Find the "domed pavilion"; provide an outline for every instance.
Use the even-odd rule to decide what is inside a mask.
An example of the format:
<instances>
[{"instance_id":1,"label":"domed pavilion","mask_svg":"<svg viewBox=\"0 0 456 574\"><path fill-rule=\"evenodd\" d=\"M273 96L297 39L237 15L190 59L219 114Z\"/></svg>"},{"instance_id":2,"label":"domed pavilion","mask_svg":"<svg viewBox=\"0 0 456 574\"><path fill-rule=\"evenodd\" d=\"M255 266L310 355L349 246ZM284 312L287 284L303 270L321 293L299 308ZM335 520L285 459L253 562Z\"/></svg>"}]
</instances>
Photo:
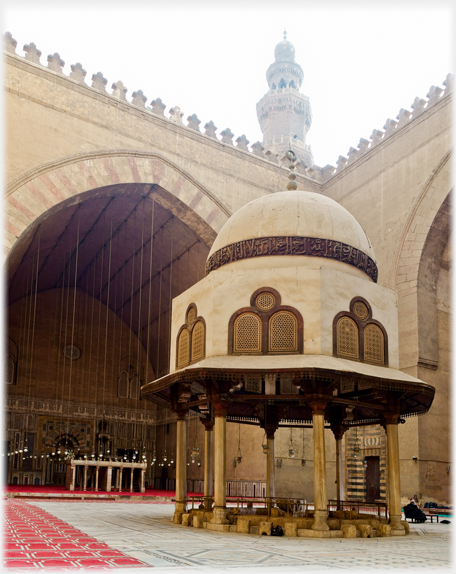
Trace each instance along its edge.
<instances>
[{"instance_id":1,"label":"domed pavilion","mask_svg":"<svg viewBox=\"0 0 456 574\"><path fill-rule=\"evenodd\" d=\"M434 399L434 387L398 370L398 324L396 291L377 284L378 271L372 246L362 227L346 209L331 199L320 194L296 190L292 181L287 191L268 194L245 205L228 220L215 240L207 260L206 277L173 300L172 315L171 373L143 386L142 395L154 401L170 404L177 417L176 496L174 521L180 524L187 511L186 490L186 421L189 410L196 412L206 427L205 484L205 527L215 530L234 529L227 518L226 497L226 421L261 425L267 436L267 497L272 500L281 495L274 490L274 435L277 429L299 423L313 426L314 492L314 510L305 532L312 536L326 536L335 528L341 537L340 523L329 520L325 465L325 422L332 429L336 442L338 498L343 499L341 488L342 460L341 440L345 431L354 426L382 424L387 434L387 479L389 526L382 531L397 535L405 534L401 513L398 437L398 425L407 417L426 413ZM212 439L214 444L214 461L210 455ZM212 476L214 483L214 505L212 509Z\"/></svg>"}]
</instances>

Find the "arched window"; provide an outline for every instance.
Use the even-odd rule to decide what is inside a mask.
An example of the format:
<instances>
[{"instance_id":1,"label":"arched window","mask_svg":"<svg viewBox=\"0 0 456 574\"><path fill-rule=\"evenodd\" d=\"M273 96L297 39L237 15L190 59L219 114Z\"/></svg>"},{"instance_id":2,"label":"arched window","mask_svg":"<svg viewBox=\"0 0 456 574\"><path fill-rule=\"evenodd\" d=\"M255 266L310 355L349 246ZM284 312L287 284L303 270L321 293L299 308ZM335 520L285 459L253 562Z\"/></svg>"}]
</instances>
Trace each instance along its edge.
<instances>
[{"instance_id":1,"label":"arched window","mask_svg":"<svg viewBox=\"0 0 456 574\"><path fill-rule=\"evenodd\" d=\"M385 360L384 346L384 336L382 331L376 324L367 324L364 330L364 361L371 362L377 364L384 364Z\"/></svg>"},{"instance_id":2,"label":"arched window","mask_svg":"<svg viewBox=\"0 0 456 574\"><path fill-rule=\"evenodd\" d=\"M133 399L137 399L139 398L140 388L140 381L138 373L134 373L131 378L130 381L130 398Z\"/></svg>"},{"instance_id":3,"label":"arched window","mask_svg":"<svg viewBox=\"0 0 456 574\"><path fill-rule=\"evenodd\" d=\"M337 356L378 365L388 365L388 336L382 325L372 317L372 309L368 301L362 297L358 296L351 299L349 311L342 311L336 315L333 321L333 354Z\"/></svg>"},{"instance_id":4,"label":"arched window","mask_svg":"<svg viewBox=\"0 0 456 574\"><path fill-rule=\"evenodd\" d=\"M301 314L296 308L286 305L282 305L280 292L271 287L263 286L250 295L250 307L244 307L235 312L230 318L229 325L228 353L265 354L280 354L303 353L303 320Z\"/></svg>"},{"instance_id":5,"label":"arched window","mask_svg":"<svg viewBox=\"0 0 456 574\"><path fill-rule=\"evenodd\" d=\"M7 384L14 384L15 380L15 363L14 356L10 353L9 352L6 356L5 361L5 380Z\"/></svg>"},{"instance_id":6,"label":"arched window","mask_svg":"<svg viewBox=\"0 0 456 574\"><path fill-rule=\"evenodd\" d=\"M177 368L181 368L189 364L190 360L190 334L188 329L184 328L180 334L178 339L177 360Z\"/></svg>"},{"instance_id":7,"label":"arched window","mask_svg":"<svg viewBox=\"0 0 456 574\"><path fill-rule=\"evenodd\" d=\"M273 315L269 320L269 335L268 339L269 341L268 348L269 352L289 352L289 353L298 351L298 323L294 314L288 311L279 311Z\"/></svg>"},{"instance_id":8,"label":"arched window","mask_svg":"<svg viewBox=\"0 0 456 574\"><path fill-rule=\"evenodd\" d=\"M194 326L192 332L191 355L191 359L192 363L204 358L205 329L204 325L202 321L198 321Z\"/></svg>"},{"instance_id":9,"label":"arched window","mask_svg":"<svg viewBox=\"0 0 456 574\"><path fill-rule=\"evenodd\" d=\"M176 368L180 369L205 358L205 346L206 328L204 318L198 315L197 307L195 303L191 303L188 307L185 316L185 322L181 327L178 333L176 347Z\"/></svg>"},{"instance_id":10,"label":"arched window","mask_svg":"<svg viewBox=\"0 0 456 574\"><path fill-rule=\"evenodd\" d=\"M124 369L120 374L119 379L118 392L118 396L121 398L128 398L128 375L127 373Z\"/></svg>"},{"instance_id":11,"label":"arched window","mask_svg":"<svg viewBox=\"0 0 456 574\"><path fill-rule=\"evenodd\" d=\"M253 313L246 312L237 317L234 323L234 339L233 352L238 353L259 353L262 351L261 338L261 321L259 316Z\"/></svg>"},{"instance_id":12,"label":"arched window","mask_svg":"<svg viewBox=\"0 0 456 574\"><path fill-rule=\"evenodd\" d=\"M343 316L337 322L337 356L353 359L359 359L358 327L353 319Z\"/></svg>"}]
</instances>

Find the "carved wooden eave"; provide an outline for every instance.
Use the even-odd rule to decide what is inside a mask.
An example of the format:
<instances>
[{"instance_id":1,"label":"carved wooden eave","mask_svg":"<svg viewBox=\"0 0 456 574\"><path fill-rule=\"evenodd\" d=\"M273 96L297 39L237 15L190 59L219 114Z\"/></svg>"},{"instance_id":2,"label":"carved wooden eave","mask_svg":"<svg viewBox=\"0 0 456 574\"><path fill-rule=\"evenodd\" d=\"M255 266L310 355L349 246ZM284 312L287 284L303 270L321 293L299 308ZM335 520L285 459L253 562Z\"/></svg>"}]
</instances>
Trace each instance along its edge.
<instances>
[{"instance_id":1,"label":"carved wooden eave","mask_svg":"<svg viewBox=\"0 0 456 574\"><path fill-rule=\"evenodd\" d=\"M327 404L326 420L330 420L335 411L344 413L344 425L361 425L380 423L383 415L394 404L394 410L403 417L425 414L432 404L435 392L434 387L398 370L334 357L319 355L281 355L277 356L222 356L209 358L144 385L141 390L141 396L156 402L167 402L175 410L191 410L202 416L210 415L210 405L223 401L226 406L228 419L239 418L258 420L258 407L276 410L279 421L288 420L307 421L312 419L311 402L321 401ZM252 381L256 381L257 388L254 392L248 391ZM282 384L287 385L287 391L281 392ZM346 415L347 407L350 414Z\"/></svg>"}]
</instances>

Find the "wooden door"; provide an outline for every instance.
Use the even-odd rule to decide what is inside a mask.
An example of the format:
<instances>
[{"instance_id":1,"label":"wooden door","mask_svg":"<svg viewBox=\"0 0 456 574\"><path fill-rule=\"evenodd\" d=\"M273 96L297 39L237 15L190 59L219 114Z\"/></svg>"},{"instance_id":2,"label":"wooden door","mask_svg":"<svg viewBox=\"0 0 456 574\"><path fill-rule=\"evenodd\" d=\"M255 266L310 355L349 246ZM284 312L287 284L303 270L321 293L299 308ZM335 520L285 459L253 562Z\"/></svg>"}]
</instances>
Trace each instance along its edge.
<instances>
[{"instance_id":1,"label":"wooden door","mask_svg":"<svg viewBox=\"0 0 456 574\"><path fill-rule=\"evenodd\" d=\"M366 470L366 498L367 502L374 502L380 499L380 464L378 456L371 456L366 458L367 463Z\"/></svg>"}]
</instances>

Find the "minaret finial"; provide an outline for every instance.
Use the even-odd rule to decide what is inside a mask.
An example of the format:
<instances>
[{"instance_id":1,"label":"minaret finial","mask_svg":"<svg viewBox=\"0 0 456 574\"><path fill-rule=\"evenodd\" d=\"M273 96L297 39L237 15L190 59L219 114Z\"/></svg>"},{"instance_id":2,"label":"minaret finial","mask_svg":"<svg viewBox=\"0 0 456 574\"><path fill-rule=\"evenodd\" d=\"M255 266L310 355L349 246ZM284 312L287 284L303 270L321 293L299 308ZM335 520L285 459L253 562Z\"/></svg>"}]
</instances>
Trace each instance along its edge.
<instances>
[{"instance_id":1,"label":"minaret finial","mask_svg":"<svg viewBox=\"0 0 456 574\"><path fill-rule=\"evenodd\" d=\"M284 35L284 40L288 39L287 38L287 33L286 28L283 33Z\"/></svg>"},{"instance_id":2,"label":"minaret finial","mask_svg":"<svg viewBox=\"0 0 456 574\"><path fill-rule=\"evenodd\" d=\"M287 187L288 190L297 190L296 175L293 171L296 168L295 163L297 159L297 157L295 153L290 149L286 152L286 156L290 163L289 168L290 172L288 178L289 176L289 181Z\"/></svg>"}]
</instances>

